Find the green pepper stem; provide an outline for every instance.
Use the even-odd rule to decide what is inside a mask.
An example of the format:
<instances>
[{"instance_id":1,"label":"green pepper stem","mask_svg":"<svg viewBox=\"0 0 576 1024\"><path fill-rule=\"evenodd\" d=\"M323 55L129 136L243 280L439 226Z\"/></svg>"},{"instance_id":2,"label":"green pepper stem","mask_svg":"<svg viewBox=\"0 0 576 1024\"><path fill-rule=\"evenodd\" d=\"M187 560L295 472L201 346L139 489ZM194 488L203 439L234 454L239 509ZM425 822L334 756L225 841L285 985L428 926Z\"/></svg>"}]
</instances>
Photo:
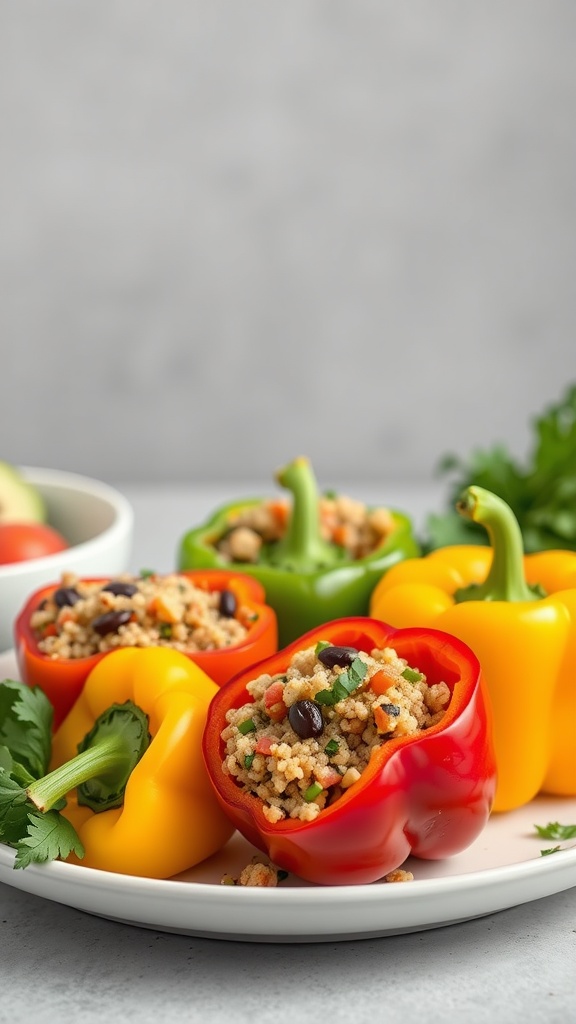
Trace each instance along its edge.
<instances>
[{"instance_id":1,"label":"green pepper stem","mask_svg":"<svg viewBox=\"0 0 576 1024\"><path fill-rule=\"evenodd\" d=\"M339 549L322 538L320 524L319 495L316 480L309 460L305 457L299 457L276 473L277 482L292 492L293 498L292 508L284 536L269 550L268 562L296 571L311 571L331 565L339 559L340 555Z\"/></svg>"},{"instance_id":2,"label":"green pepper stem","mask_svg":"<svg viewBox=\"0 0 576 1024\"><path fill-rule=\"evenodd\" d=\"M122 705L113 705L98 718L93 728L79 745L79 753L74 757L29 786L26 791L28 799L42 812L50 810L72 790L87 784L87 790L82 800L79 790L79 802L86 804L96 811L108 809L121 803L128 778L150 742L147 716L134 704L127 702Z\"/></svg>"},{"instance_id":3,"label":"green pepper stem","mask_svg":"<svg viewBox=\"0 0 576 1024\"><path fill-rule=\"evenodd\" d=\"M541 590L528 586L524 575L522 534L517 520L510 506L496 494L478 486L471 486L462 492L456 506L457 510L462 516L482 525L488 531L493 553L491 568L484 582L460 589L454 596L457 602L469 600L502 601L514 602L532 600L542 596Z\"/></svg>"}]
</instances>

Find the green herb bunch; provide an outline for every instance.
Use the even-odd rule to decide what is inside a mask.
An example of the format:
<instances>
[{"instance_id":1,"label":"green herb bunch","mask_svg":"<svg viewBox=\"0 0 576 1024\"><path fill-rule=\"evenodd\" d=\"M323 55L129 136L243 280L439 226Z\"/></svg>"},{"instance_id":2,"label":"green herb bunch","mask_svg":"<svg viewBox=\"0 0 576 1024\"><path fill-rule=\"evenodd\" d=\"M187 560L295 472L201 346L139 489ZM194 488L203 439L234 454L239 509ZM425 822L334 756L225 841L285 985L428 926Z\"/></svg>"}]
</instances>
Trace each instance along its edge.
<instances>
[{"instance_id":1,"label":"green herb bunch","mask_svg":"<svg viewBox=\"0 0 576 1024\"><path fill-rule=\"evenodd\" d=\"M520 525L525 552L553 549L576 549L576 384L570 386L559 402L548 407L532 423L534 438L531 452L524 466L520 465L503 445L473 451L466 461L450 453L441 460L438 469L440 474L452 474L446 514L428 516L423 546L426 551L453 544L486 544L489 538L483 527L460 516L454 508L461 491L472 485L480 486L497 494L510 505Z\"/></svg>"}]
</instances>

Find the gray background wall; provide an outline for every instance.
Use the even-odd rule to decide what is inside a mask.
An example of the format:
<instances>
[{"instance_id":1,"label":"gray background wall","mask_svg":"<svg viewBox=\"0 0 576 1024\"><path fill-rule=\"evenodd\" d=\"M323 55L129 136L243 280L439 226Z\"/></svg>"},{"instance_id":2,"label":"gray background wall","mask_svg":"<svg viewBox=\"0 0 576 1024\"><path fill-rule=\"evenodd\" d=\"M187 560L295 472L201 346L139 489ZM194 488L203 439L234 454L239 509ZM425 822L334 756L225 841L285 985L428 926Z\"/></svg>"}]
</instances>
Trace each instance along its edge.
<instances>
[{"instance_id":1,"label":"gray background wall","mask_svg":"<svg viewBox=\"0 0 576 1024\"><path fill-rule=\"evenodd\" d=\"M113 481L179 481L262 478L294 454L308 453L326 484L335 479L426 479L443 452L503 441L522 456L529 441L528 420L576 378L576 130L575 4L569 0L291 0L287 2L228 0L2 0L0 39L1 188L0 193L0 456L15 462L73 469Z\"/></svg>"}]
</instances>

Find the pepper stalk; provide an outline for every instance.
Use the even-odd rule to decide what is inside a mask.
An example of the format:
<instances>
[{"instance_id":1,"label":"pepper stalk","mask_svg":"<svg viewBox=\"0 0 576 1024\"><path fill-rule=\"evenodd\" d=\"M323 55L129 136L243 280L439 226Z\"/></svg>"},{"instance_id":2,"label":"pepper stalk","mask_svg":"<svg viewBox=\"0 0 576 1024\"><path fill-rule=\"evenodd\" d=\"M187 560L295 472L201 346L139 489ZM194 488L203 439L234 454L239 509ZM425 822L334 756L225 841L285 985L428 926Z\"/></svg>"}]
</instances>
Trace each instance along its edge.
<instances>
[{"instance_id":1,"label":"pepper stalk","mask_svg":"<svg viewBox=\"0 0 576 1024\"><path fill-rule=\"evenodd\" d=\"M454 598L457 603L471 600L478 601L499 601L514 602L535 600L544 597L544 592L539 585L532 586L527 583L524 571L522 534L517 520L510 506L496 494L479 486L470 486L462 492L456 506L457 511L464 517L485 527L488 533L493 553L491 566L484 583L475 583L456 591Z\"/></svg>"},{"instance_id":2,"label":"pepper stalk","mask_svg":"<svg viewBox=\"0 0 576 1024\"><path fill-rule=\"evenodd\" d=\"M71 790L78 788L78 803L89 807L97 813L122 805L125 788L132 771L149 746L148 716L130 700L122 704L111 705L96 721L93 727L78 746L77 755L40 779L29 785L26 790L27 799L42 813L54 808Z\"/></svg>"},{"instance_id":3,"label":"pepper stalk","mask_svg":"<svg viewBox=\"0 0 576 1024\"><path fill-rule=\"evenodd\" d=\"M261 561L297 572L309 572L328 567L342 559L343 553L339 547L324 540L321 536L319 494L316 479L309 459L303 456L295 459L276 473L278 483L292 492L293 499L291 511L284 536L266 549L261 556Z\"/></svg>"}]
</instances>

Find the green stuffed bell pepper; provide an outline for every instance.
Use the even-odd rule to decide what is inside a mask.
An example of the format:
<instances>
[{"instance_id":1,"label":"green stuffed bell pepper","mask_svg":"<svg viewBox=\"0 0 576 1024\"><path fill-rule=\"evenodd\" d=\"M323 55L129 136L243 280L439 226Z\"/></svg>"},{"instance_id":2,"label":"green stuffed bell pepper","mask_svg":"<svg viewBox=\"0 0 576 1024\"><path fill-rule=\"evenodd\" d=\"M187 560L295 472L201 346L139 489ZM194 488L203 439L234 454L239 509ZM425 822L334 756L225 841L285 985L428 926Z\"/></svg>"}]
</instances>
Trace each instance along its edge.
<instances>
[{"instance_id":1,"label":"green stuffed bell pepper","mask_svg":"<svg viewBox=\"0 0 576 1024\"><path fill-rule=\"evenodd\" d=\"M385 508L370 508L352 499L331 494L320 495L312 468L307 458L299 457L275 474L277 482L291 492L293 499L250 499L229 504L217 510L207 523L186 533L179 546L178 567L182 570L216 567L236 570L257 578L264 586L267 602L277 613L281 648L317 625L338 618L367 614L370 596L377 582L390 567L405 558L418 556L420 552L409 518L405 514Z\"/></svg>"}]
</instances>

